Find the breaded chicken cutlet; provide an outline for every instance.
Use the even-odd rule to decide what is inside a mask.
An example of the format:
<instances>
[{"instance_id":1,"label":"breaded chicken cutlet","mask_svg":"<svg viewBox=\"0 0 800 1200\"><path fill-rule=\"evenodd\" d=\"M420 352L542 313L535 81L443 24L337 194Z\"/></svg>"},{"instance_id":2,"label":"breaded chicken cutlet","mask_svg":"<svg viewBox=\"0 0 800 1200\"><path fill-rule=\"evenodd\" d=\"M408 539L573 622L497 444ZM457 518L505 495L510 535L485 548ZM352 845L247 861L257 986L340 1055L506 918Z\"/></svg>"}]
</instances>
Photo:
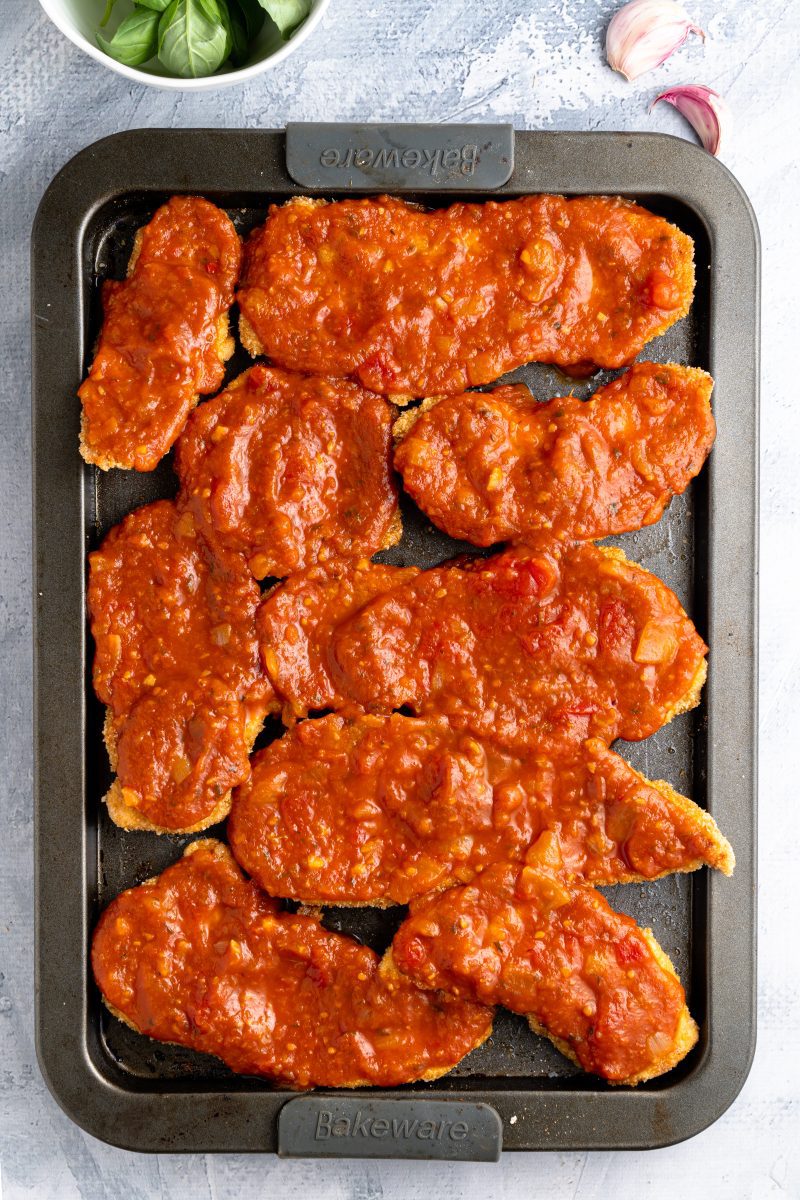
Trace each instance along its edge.
<instances>
[{"instance_id":1,"label":"breaded chicken cutlet","mask_svg":"<svg viewBox=\"0 0 800 1200\"><path fill-rule=\"evenodd\" d=\"M421 990L388 966L384 970L374 951L343 935L329 931L310 916L288 913L243 876L225 845L209 839L190 844L181 860L154 879L119 895L103 913L93 936L92 965L96 982L111 1013L145 1035L218 1056L235 1072L268 1077L290 1088L388 1086L441 1077L491 1034L493 1009Z\"/></svg>"},{"instance_id":2,"label":"breaded chicken cutlet","mask_svg":"<svg viewBox=\"0 0 800 1200\"><path fill-rule=\"evenodd\" d=\"M104 470L115 468L152 471L181 432L200 395L215 391L223 381L224 365L235 349L227 321L241 262L241 244L232 222L220 209L201 197L172 197L137 234L125 281L107 281L103 288L103 323L90 371L78 393L82 403L80 452L86 461Z\"/></svg>"},{"instance_id":3,"label":"breaded chicken cutlet","mask_svg":"<svg viewBox=\"0 0 800 1200\"><path fill-rule=\"evenodd\" d=\"M492 864L523 862L529 849L545 832L556 840L567 877L603 885L651 879L677 871L690 871L708 863L730 875L734 862L732 850L709 814L662 782L650 783L598 739L539 750L534 739L528 750L512 753L450 727L444 717L411 718L395 713L385 718L366 714L348 719L335 715L302 722L253 757L251 777L235 791L226 833L237 861L269 894L313 904L376 905L406 904L423 894L474 880Z\"/></svg>"},{"instance_id":4,"label":"breaded chicken cutlet","mask_svg":"<svg viewBox=\"0 0 800 1200\"><path fill-rule=\"evenodd\" d=\"M391 464L391 424L394 411L386 400L346 380L329 380L257 365L234 380L223 392L194 411L177 443L175 465L182 486L177 505L195 514L198 528L212 548L244 554L255 577L281 577L330 557L365 557L398 542L402 533L396 486Z\"/></svg>"},{"instance_id":5,"label":"breaded chicken cutlet","mask_svg":"<svg viewBox=\"0 0 800 1200\"><path fill-rule=\"evenodd\" d=\"M260 668L255 628L259 590L240 555L213 558L197 535L191 514L179 515L173 503L165 500L136 509L108 534L100 548L89 556L88 607L96 649L92 671L95 691L108 710L104 735L116 777L106 798L111 817L122 827L174 832L194 832L221 820L229 810L231 788L249 775L248 754L275 697Z\"/></svg>"},{"instance_id":6,"label":"breaded chicken cutlet","mask_svg":"<svg viewBox=\"0 0 800 1200\"><path fill-rule=\"evenodd\" d=\"M706 647L671 589L618 550L589 544L566 546L556 542L535 551L521 547L487 558L466 560L419 572L387 567L350 570L339 566L297 575L265 598L256 616L263 663L289 720L326 707L388 713L407 706L415 716L445 715L452 725L510 748L536 738L641 740L698 702L706 670ZM326 596L325 614L314 617L319 595Z\"/></svg>"},{"instance_id":7,"label":"breaded chicken cutlet","mask_svg":"<svg viewBox=\"0 0 800 1200\"><path fill-rule=\"evenodd\" d=\"M670 961L649 930L640 929L630 917L613 911L600 893L590 887L565 881L556 865L549 863L550 847L546 844L537 863L535 847L528 865L491 867L474 883L413 901L408 919L399 928L389 953L395 967L421 986L448 991L456 997L501 1005L526 1017L534 1032L545 1036L578 1066L614 1084L635 1085L671 1070L695 1045L699 1033L686 1005L684 990Z\"/></svg>"},{"instance_id":8,"label":"breaded chicken cutlet","mask_svg":"<svg viewBox=\"0 0 800 1200\"><path fill-rule=\"evenodd\" d=\"M620 198L534 195L501 202L463 203L432 211L389 197L328 202L299 197L271 209L267 221L248 238L239 293L241 340L252 355L265 354L277 365L324 375L352 376L368 389L395 398L462 392L465 388L493 382L506 372L532 361L550 362L579 374L598 366L615 368L631 364L644 345L687 314L695 288L692 240L664 219Z\"/></svg>"},{"instance_id":9,"label":"breaded chicken cutlet","mask_svg":"<svg viewBox=\"0 0 800 1200\"><path fill-rule=\"evenodd\" d=\"M595 540L644 527L657 521L672 498L683 492L702 467L714 441L715 426L709 401L713 383L705 371L671 364L639 363L585 402L568 395L539 404L522 384L428 400L399 417L394 427L398 442L394 459L405 488L432 522L451 536L484 547L503 541L528 541L536 535L582 540Z\"/></svg>"}]
</instances>

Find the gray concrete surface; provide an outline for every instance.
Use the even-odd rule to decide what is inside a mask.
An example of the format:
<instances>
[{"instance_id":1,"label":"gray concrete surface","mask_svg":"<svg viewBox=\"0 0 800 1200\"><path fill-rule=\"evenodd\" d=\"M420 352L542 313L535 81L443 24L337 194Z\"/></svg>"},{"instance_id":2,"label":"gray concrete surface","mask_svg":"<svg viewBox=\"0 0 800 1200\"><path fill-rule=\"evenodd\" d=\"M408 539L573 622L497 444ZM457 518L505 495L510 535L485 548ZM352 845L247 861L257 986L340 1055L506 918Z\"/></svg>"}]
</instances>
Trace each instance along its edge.
<instances>
[{"instance_id":1,"label":"gray concrete surface","mask_svg":"<svg viewBox=\"0 0 800 1200\"><path fill-rule=\"evenodd\" d=\"M604 68L601 34L615 4L610 0L498 0L490 6L467 0L407 0L402 4L335 0L318 33L279 69L246 87L196 97L133 87L78 52L48 23L34 0L0 0L0 182L0 262L2 269L0 420L0 810L3 850L0 872L0 1197L4 1200L224 1200L312 1195L318 1200L447 1200L479 1194L486 1200L583 1200L714 1196L742 1200L800 1197L800 992L797 868L800 822L796 780L800 777L800 535L800 404L796 388L798 261L798 133L800 4L694 1L689 8L711 35L705 47L695 41L663 68L631 86ZM50 177L74 152L107 133L139 126L277 126L289 119L506 119L527 128L658 129L692 136L678 116L663 105L648 117L648 100L670 82L708 82L727 96L735 118L723 158L749 191L760 220L764 251L761 723L760 1035L755 1067L739 1100L715 1126L685 1145L646 1154L602 1153L506 1155L501 1165L281 1162L269 1157L143 1157L106 1147L75 1128L52 1101L36 1067L32 1015L32 881L28 240L36 205Z\"/></svg>"}]
</instances>

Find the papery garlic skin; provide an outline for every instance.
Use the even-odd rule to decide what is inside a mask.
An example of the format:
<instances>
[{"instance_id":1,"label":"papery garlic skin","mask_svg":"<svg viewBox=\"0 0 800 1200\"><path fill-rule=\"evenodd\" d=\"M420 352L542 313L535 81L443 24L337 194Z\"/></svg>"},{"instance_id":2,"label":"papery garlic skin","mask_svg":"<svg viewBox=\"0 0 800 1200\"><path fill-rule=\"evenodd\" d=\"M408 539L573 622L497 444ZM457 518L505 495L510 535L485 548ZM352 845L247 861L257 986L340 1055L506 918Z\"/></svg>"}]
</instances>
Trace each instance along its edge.
<instances>
[{"instance_id":1,"label":"papery garlic skin","mask_svg":"<svg viewBox=\"0 0 800 1200\"><path fill-rule=\"evenodd\" d=\"M685 85L672 87L660 94L652 103L650 108L662 100L672 104L690 124L697 134L703 146L711 155L718 156L723 142L723 136L729 128L732 120L730 110L722 97L712 89L704 85Z\"/></svg>"},{"instance_id":2,"label":"papery garlic skin","mask_svg":"<svg viewBox=\"0 0 800 1200\"><path fill-rule=\"evenodd\" d=\"M705 39L705 32L692 22L682 5L673 0L631 0L613 15L606 34L606 55L609 65L630 81L661 64L682 45L690 33L695 33Z\"/></svg>"}]
</instances>

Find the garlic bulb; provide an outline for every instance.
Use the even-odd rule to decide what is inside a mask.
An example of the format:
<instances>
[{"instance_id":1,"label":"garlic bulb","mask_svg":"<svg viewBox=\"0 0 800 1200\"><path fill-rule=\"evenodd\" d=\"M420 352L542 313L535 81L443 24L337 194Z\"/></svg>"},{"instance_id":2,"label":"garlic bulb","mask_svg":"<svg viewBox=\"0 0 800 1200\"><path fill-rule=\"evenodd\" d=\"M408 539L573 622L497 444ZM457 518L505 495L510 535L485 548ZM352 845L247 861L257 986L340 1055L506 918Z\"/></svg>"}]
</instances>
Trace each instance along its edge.
<instances>
[{"instance_id":1,"label":"garlic bulb","mask_svg":"<svg viewBox=\"0 0 800 1200\"><path fill-rule=\"evenodd\" d=\"M705 32L694 24L682 6L674 0L632 0L614 14L608 28L606 38L606 55L609 65L630 81L663 63L686 39L690 31L705 38Z\"/></svg>"},{"instance_id":2,"label":"garlic bulb","mask_svg":"<svg viewBox=\"0 0 800 1200\"><path fill-rule=\"evenodd\" d=\"M650 107L663 100L673 105L692 126L697 134L704 148L713 155L718 155L723 141L723 134L729 127L731 120L730 110L722 97L709 87L702 85L684 85L671 88L663 92L655 99Z\"/></svg>"}]
</instances>

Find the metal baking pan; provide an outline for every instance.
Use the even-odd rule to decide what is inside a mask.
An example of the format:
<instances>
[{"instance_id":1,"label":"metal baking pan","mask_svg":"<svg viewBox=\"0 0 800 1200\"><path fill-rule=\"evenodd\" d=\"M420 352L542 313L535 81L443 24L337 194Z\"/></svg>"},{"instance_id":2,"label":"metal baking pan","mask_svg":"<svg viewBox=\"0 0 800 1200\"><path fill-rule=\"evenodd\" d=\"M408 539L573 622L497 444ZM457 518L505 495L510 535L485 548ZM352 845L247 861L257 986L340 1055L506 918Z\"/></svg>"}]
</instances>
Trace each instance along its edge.
<instances>
[{"instance_id":1,"label":"metal baking pan","mask_svg":"<svg viewBox=\"0 0 800 1200\"><path fill-rule=\"evenodd\" d=\"M677 1142L710 1125L736 1097L749 1071L755 1034L755 621L759 254L757 229L748 200L726 169L694 145L662 135L517 132L504 127L343 127L291 127L291 169L316 186L296 182L288 172L284 131L149 130L118 134L85 149L56 176L41 202L33 233L33 382L35 514L36 810L36 1006L39 1061L52 1093L75 1122L103 1140L135 1150L407 1155L491 1158L504 1149L646 1148ZM177 490L169 461L149 475L87 468L78 455L78 387L98 332L100 280L123 274L134 232L172 192L202 193L227 209L243 234L263 219L269 204L312 189L325 196L395 190L430 205L540 192L624 194L673 220L695 239L698 283L691 315L646 349L646 356L703 366L714 374L718 439L705 471L656 526L617 541L675 589L711 647L709 678L701 705L642 743L621 745L625 757L652 778L663 777L710 809L735 848L738 862L732 880L707 871L608 890L612 903L652 928L678 968L701 1031L700 1044L674 1072L636 1089L613 1089L577 1071L518 1017L499 1011L493 1038L437 1083L356 1095L374 1113L421 1114L421 1101L444 1102L446 1112L462 1114L467 1133L430 1152L392 1135L368 1140L314 1136L314 1111L343 1112L354 1094L318 1092L304 1100L258 1079L236 1077L215 1060L140 1037L106 1014L89 972L90 929L112 896L177 860L186 839L119 831L99 803L109 781L99 707L90 687L91 646L85 611L86 553L133 507ZM406 536L386 559L428 565L451 555L453 546L405 503ZM383 949L400 917L397 912L329 910L325 920ZM537 365L515 372L543 400L572 385L555 370ZM464 177L425 168L424 148L436 148L438 136L470 146L463 158L438 156ZM400 151L379 160L356 151L377 145ZM588 396L603 375L575 386ZM229 373L247 365L239 351Z\"/></svg>"}]
</instances>

